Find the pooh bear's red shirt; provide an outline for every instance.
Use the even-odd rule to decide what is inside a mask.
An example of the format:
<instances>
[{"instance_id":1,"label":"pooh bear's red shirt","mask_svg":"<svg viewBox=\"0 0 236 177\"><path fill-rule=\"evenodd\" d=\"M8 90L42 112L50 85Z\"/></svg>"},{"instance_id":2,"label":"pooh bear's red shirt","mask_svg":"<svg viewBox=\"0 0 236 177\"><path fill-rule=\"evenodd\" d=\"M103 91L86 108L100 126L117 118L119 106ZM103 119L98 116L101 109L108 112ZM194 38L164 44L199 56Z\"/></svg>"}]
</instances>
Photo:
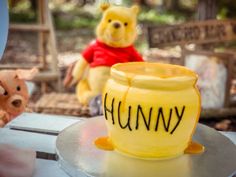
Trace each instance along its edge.
<instances>
[{"instance_id":1,"label":"pooh bear's red shirt","mask_svg":"<svg viewBox=\"0 0 236 177\"><path fill-rule=\"evenodd\" d=\"M90 64L90 67L104 66L108 66L110 67L115 64L118 63L130 62L139 61L143 61L143 59L140 55L135 49L132 45L128 47L121 48L117 48L111 47L97 40L92 43L83 51L82 55L86 61Z\"/></svg>"}]
</instances>

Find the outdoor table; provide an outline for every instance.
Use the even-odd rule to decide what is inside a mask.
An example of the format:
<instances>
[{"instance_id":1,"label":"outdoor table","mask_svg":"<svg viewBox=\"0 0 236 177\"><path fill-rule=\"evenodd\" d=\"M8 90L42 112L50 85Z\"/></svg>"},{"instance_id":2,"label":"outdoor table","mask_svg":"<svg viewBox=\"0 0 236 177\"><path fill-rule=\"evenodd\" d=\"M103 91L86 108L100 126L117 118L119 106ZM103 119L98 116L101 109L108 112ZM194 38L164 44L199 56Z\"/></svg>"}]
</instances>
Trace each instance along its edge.
<instances>
[{"instance_id":1,"label":"outdoor table","mask_svg":"<svg viewBox=\"0 0 236 177\"><path fill-rule=\"evenodd\" d=\"M79 121L83 120L83 118L78 118L67 116L50 115L31 113L24 113L19 116L4 127L0 129L0 137L1 135L0 143L11 144L16 146L20 148L31 149L37 152L36 167L34 177L41 177L45 176L50 177L65 177L69 176L58 166L56 159L55 150L55 146L57 135L65 128Z\"/></svg>"},{"instance_id":2,"label":"outdoor table","mask_svg":"<svg viewBox=\"0 0 236 177\"><path fill-rule=\"evenodd\" d=\"M0 143L11 144L21 148L31 149L37 152L36 167L34 177L41 177L45 176L50 177L68 177L68 175L61 169L57 163L56 159L55 146L57 135L65 128L71 125L80 121L86 121L85 118L80 118L69 116L48 115L44 114L30 113L24 113L19 116L3 128L0 129ZM236 144L236 132L220 132L224 135L230 139Z\"/></svg>"}]
</instances>

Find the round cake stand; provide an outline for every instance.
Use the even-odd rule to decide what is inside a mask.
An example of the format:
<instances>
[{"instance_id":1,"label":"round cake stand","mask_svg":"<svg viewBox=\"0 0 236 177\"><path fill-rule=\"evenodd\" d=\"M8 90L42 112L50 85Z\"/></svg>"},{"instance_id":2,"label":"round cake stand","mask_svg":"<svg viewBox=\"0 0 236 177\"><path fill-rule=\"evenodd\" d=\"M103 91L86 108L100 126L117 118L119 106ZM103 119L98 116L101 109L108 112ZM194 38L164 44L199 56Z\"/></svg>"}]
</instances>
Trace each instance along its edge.
<instances>
[{"instance_id":1,"label":"round cake stand","mask_svg":"<svg viewBox=\"0 0 236 177\"><path fill-rule=\"evenodd\" d=\"M87 176L102 177L180 177L228 177L233 175L236 170L236 147L230 140L213 129L203 125L199 124L194 136L194 140L204 145L206 150L203 154L195 155L186 155L186 154L176 158L167 160L143 160L130 157L120 154L115 151L105 151L97 149L94 144L94 140L99 137L107 135L107 132L104 119L101 116L77 123L67 128L59 134L56 143L56 149L58 157L58 162L63 170L73 177L83 177Z\"/></svg>"}]
</instances>

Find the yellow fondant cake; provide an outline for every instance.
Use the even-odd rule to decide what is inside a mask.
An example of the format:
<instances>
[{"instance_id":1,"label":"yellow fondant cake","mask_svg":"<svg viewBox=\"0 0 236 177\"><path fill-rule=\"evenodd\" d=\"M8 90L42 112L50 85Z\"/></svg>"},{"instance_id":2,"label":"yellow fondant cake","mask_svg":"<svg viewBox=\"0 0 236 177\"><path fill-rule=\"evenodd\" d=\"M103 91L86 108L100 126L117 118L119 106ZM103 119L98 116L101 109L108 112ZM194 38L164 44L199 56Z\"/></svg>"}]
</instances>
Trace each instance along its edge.
<instances>
[{"instance_id":1,"label":"yellow fondant cake","mask_svg":"<svg viewBox=\"0 0 236 177\"><path fill-rule=\"evenodd\" d=\"M106 84L103 95L104 115L108 130L108 137L98 138L95 142L97 147L108 150L115 150L122 153L140 158L150 159L157 158L167 158L179 156L185 152L190 153L198 153L203 152L204 148L200 144L192 142L192 137L198 121L200 113L200 94L196 87L197 75L192 71L184 67L175 65L143 62L115 64L111 69L111 76Z\"/></svg>"}]
</instances>

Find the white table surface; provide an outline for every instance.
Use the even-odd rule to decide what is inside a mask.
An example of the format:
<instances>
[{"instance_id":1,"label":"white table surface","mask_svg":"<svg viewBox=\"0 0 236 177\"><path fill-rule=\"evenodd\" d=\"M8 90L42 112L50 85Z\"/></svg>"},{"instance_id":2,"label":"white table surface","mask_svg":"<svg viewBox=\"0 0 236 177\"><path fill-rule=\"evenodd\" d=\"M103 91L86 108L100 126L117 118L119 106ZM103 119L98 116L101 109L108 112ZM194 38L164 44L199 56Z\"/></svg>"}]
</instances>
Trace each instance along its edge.
<instances>
[{"instance_id":1,"label":"white table surface","mask_svg":"<svg viewBox=\"0 0 236 177\"><path fill-rule=\"evenodd\" d=\"M17 118L12 121L8 124L5 126L11 129L17 129L22 130L20 129L37 132L42 133L46 132L44 133L54 134L56 135L65 128L84 119L84 118L81 117L79 120L77 117L69 116L49 115L45 114L29 113L23 113Z\"/></svg>"},{"instance_id":2,"label":"white table surface","mask_svg":"<svg viewBox=\"0 0 236 177\"><path fill-rule=\"evenodd\" d=\"M222 132L221 130L220 134L221 133L231 140L236 146L236 132Z\"/></svg>"},{"instance_id":3,"label":"white table surface","mask_svg":"<svg viewBox=\"0 0 236 177\"><path fill-rule=\"evenodd\" d=\"M5 127L0 129L0 136L1 134L0 143L15 145L20 148L27 149L31 149L37 152L41 152L51 154L55 154L55 145L58 132L59 133L65 128L84 119L83 117L79 118L74 117L70 116L62 116L42 114L32 113L23 113L15 119L6 125ZM41 159L36 159L36 165L35 172L33 177L68 177L68 175L58 166L57 162L53 160Z\"/></svg>"},{"instance_id":4,"label":"white table surface","mask_svg":"<svg viewBox=\"0 0 236 177\"><path fill-rule=\"evenodd\" d=\"M34 150L37 152L43 152L51 154L55 154L55 144L58 133L62 131L65 128L71 125L80 121L84 121L84 118L79 118L67 116L48 115L44 114L28 113L24 113L11 122L5 127L0 130L1 140L0 138L0 143L5 143L14 145L21 148L25 148ZM45 159L36 159L36 167L34 177L69 177L58 165L56 161ZM236 144L236 132L220 132L227 137Z\"/></svg>"},{"instance_id":5,"label":"white table surface","mask_svg":"<svg viewBox=\"0 0 236 177\"><path fill-rule=\"evenodd\" d=\"M1 137L0 139L0 143L7 144L11 144L21 148L31 149L38 152L45 152L53 154L55 154L55 148L56 136L49 135L36 133L21 131L12 130L7 128L2 128L4 129L0 129L0 133Z\"/></svg>"},{"instance_id":6,"label":"white table surface","mask_svg":"<svg viewBox=\"0 0 236 177\"><path fill-rule=\"evenodd\" d=\"M40 159L37 159L36 162L36 167L35 172L33 177L69 177L58 165L56 161Z\"/></svg>"}]
</instances>

